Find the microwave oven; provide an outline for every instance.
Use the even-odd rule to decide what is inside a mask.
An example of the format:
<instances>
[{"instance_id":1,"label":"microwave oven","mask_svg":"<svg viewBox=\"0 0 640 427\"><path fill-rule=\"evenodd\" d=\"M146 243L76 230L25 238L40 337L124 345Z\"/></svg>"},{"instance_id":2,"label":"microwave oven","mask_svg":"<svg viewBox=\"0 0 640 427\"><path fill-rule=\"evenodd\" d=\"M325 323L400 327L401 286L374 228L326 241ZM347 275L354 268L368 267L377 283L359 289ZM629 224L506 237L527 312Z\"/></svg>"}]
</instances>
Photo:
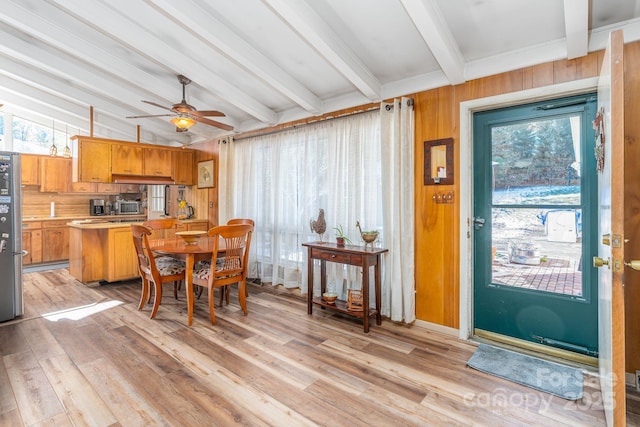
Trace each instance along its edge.
<instances>
[{"instance_id":1,"label":"microwave oven","mask_svg":"<svg viewBox=\"0 0 640 427\"><path fill-rule=\"evenodd\" d=\"M118 201L118 207L117 214L121 215L125 215L129 214L130 215L141 214L141 202L137 201Z\"/></svg>"}]
</instances>

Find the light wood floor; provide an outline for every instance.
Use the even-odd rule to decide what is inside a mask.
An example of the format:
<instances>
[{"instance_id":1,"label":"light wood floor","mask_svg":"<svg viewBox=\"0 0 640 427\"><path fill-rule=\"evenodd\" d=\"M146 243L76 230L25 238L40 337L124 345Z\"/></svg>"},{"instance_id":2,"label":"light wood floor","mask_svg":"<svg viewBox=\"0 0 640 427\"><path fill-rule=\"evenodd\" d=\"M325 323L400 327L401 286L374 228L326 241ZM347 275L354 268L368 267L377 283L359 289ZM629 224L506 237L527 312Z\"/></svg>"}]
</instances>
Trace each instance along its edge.
<instances>
[{"instance_id":1,"label":"light wood floor","mask_svg":"<svg viewBox=\"0 0 640 427\"><path fill-rule=\"evenodd\" d=\"M231 306L217 307L218 325L210 325L205 294L197 303L194 325L187 328L184 295L176 302L169 287L155 321L148 318L150 307L138 312L139 283L132 282L89 288L70 278L66 268L25 274L25 316L20 320L0 324L0 426L117 426L224 426L228 425L273 426L324 425L338 426L571 425L604 425L604 416L599 404L597 383L587 377L583 400L571 402L475 371L465 365L476 345L415 327L406 327L387 320L364 335L360 321L316 309L312 317L307 316L305 300L292 292L266 286L249 286L248 317L243 316L233 293Z\"/></svg>"}]
</instances>

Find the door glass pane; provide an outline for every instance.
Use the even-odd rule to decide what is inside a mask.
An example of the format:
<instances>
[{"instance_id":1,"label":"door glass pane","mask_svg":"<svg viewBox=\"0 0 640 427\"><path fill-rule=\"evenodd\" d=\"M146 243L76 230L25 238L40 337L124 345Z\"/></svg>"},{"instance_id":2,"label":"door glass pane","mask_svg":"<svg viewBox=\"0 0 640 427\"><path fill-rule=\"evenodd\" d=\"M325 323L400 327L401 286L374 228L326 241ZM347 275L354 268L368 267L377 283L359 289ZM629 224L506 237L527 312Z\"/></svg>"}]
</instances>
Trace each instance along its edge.
<instances>
[{"instance_id":1,"label":"door glass pane","mask_svg":"<svg viewBox=\"0 0 640 427\"><path fill-rule=\"evenodd\" d=\"M583 298L581 254L581 209L544 210L525 208L492 208L492 286L501 285L546 292L558 293Z\"/></svg>"},{"instance_id":2,"label":"door glass pane","mask_svg":"<svg viewBox=\"0 0 640 427\"><path fill-rule=\"evenodd\" d=\"M492 261L491 286L507 286L566 295L578 298L584 297L582 278L582 218L580 182L580 139L581 119L579 115L571 115L491 127L492 147Z\"/></svg>"},{"instance_id":3,"label":"door glass pane","mask_svg":"<svg viewBox=\"0 0 640 427\"><path fill-rule=\"evenodd\" d=\"M580 205L580 116L576 115L492 127L491 132L492 143L493 205L514 204L537 204Z\"/></svg>"}]
</instances>

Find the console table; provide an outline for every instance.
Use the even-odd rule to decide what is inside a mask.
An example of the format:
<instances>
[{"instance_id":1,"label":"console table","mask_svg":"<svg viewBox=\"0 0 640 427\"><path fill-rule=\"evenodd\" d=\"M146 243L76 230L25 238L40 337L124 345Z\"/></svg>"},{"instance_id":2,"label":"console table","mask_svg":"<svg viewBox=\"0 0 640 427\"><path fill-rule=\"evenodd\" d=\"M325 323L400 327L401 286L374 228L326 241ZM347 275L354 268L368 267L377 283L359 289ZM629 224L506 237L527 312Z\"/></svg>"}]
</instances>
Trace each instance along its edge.
<instances>
[{"instance_id":1,"label":"console table","mask_svg":"<svg viewBox=\"0 0 640 427\"><path fill-rule=\"evenodd\" d=\"M322 242L311 242L301 244L308 248L308 292L307 296L308 308L308 314L311 315L313 304L359 318L363 318L364 332L369 333L369 317L375 315L377 325L381 325L381 271L380 267L382 254L389 251L388 249L376 248L367 249L363 247L350 245L340 246L334 243ZM362 267L362 281L363 311L351 311L347 309L346 301L337 300L331 304L325 302L322 298L322 294L326 292L326 261ZM320 260L321 268L321 291L319 297L314 297L313 293L314 273L314 259ZM375 267L375 309L370 309L369 302L369 271L371 266Z\"/></svg>"}]
</instances>

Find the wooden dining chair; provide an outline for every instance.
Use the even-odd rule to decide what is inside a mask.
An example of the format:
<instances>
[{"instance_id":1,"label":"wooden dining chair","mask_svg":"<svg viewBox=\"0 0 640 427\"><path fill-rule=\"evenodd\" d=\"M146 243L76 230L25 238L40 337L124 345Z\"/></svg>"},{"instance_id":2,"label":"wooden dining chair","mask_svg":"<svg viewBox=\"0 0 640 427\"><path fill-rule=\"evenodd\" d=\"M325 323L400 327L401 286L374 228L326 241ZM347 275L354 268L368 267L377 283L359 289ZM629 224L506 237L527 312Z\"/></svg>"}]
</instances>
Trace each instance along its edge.
<instances>
[{"instance_id":1,"label":"wooden dining chair","mask_svg":"<svg viewBox=\"0 0 640 427\"><path fill-rule=\"evenodd\" d=\"M255 228L255 224L254 220L246 218L234 218L227 221L227 225L242 224L248 224ZM229 300L230 290L229 286L226 286L223 290L220 295L220 305L224 304L223 303L223 298L226 299L227 306L229 304ZM248 291L248 287L245 287L245 294L248 298L249 294Z\"/></svg>"},{"instance_id":2,"label":"wooden dining chair","mask_svg":"<svg viewBox=\"0 0 640 427\"><path fill-rule=\"evenodd\" d=\"M161 219L146 220L141 224L151 229L152 231L150 238L161 238L165 237L164 234L158 233L160 231L175 229L176 230L182 228L182 222L175 218L159 218ZM160 268L173 265L176 261L180 261L173 257L166 255L156 257L156 263ZM178 299L178 291L181 287L182 281L175 281L173 290L175 299ZM150 301L152 297L150 293L149 297Z\"/></svg>"},{"instance_id":3,"label":"wooden dining chair","mask_svg":"<svg viewBox=\"0 0 640 427\"><path fill-rule=\"evenodd\" d=\"M183 227L183 225L181 221L175 218L162 218L158 219L146 220L141 224L153 230L152 234L150 238L160 238L167 237L162 233L155 232L161 230L179 229Z\"/></svg>"},{"instance_id":4,"label":"wooden dining chair","mask_svg":"<svg viewBox=\"0 0 640 427\"><path fill-rule=\"evenodd\" d=\"M134 244L138 258L138 265L142 283L142 292L138 310L142 310L149 297L150 285L151 281L154 285L154 300L153 307L150 317L154 318L159 308L162 296L162 286L164 283L181 281L185 280L185 263L181 261L172 258L173 262L165 260L162 264L157 263L153 251L149 250L148 237L152 234L152 230L148 226L132 224L131 226L133 235Z\"/></svg>"},{"instance_id":5,"label":"wooden dining chair","mask_svg":"<svg viewBox=\"0 0 640 427\"><path fill-rule=\"evenodd\" d=\"M249 252L253 228L250 224L219 225L210 229L208 235L215 238L214 248L210 264L204 264L198 269L193 272L193 284L208 288L208 301L212 324L216 323L214 308L214 289L236 283L239 283L238 294L239 302L244 314L248 313L246 302L246 280ZM223 250L220 247L220 241L224 242Z\"/></svg>"}]
</instances>

